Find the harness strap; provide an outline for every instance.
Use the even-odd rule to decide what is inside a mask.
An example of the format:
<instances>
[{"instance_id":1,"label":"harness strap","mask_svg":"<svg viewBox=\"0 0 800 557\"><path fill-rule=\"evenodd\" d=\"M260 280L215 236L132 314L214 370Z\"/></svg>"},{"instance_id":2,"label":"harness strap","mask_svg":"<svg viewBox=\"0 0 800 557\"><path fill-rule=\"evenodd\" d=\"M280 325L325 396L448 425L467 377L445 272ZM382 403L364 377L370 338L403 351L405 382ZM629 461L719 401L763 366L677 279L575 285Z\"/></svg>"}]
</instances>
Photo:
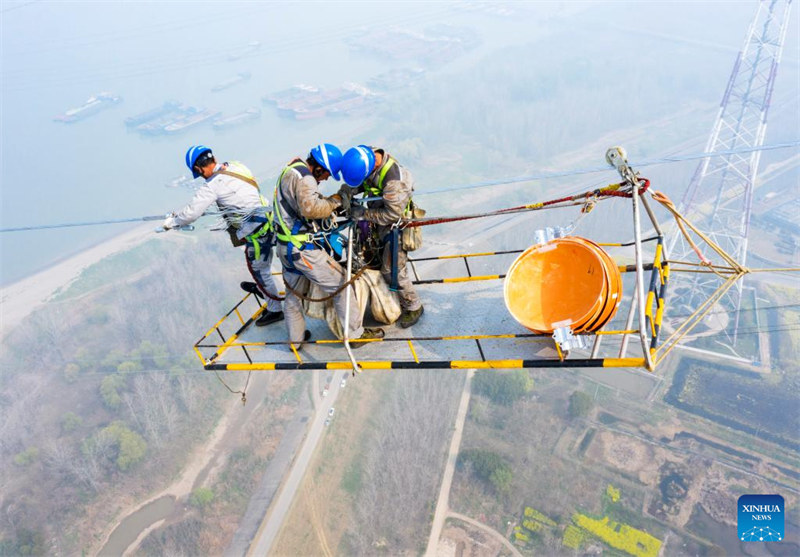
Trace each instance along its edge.
<instances>
[{"instance_id":1,"label":"harness strap","mask_svg":"<svg viewBox=\"0 0 800 557\"><path fill-rule=\"evenodd\" d=\"M378 179L378 183L376 186L364 185L365 189L370 196L381 196L383 191L385 178L389 170L395 165L396 161L391 157L387 155L388 159L380 171Z\"/></svg>"},{"instance_id":2,"label":"harness strap","mask_svg":"<svg viewBox=\"0 0 800 557\"><path fill-rule=\"evenodd\" d=\"M246 240L252 244L254 248L254 256L256 260L260 259L261 255L261 243L258 241L261 237L271 233L272 229L271 223L268 221L257 229L253 234L246 236ZM270 242L270 247L271 249L272 242Z\"/></svg>"},{"instance_id":3,"label":"harness strap","mask_svg":"<svg viewBox=\"0 0 800 557\"><path fill-rule=\"evenodd\" d=\"M391 264L391 278L389 287L390 291L399 291L398 271L399 272L398 266L399 248L399 231L396 227L391 229L390 236Z\"/></svg>"},{"instance_id":4,"label":"harness strap","mask_svg":"<svg viewBox=\"0 0 800 557\"><path fill-rule=\"evenodd\" d=\"M238 179L256 188L260 193L260 189L254 178L250 177L231 171L223 169L212 174L211 178L217 175L221 174L233 177Z\"/></svg>"},{"instance_id":5,"label":"harness strap","mask_svg":"<svg viewBox=\"0 0 800 557\"><path fill-rule=\"evenodd\" d=\"M305 249L304 244L308 244L311 240L311 235L307 233L303 234L299 234L300 227L307 226L303 218L294 211L285 200L282 194L282 180L287 171L298 168L305 165L303 161L298 161L287 166L280 175L276 184L273 200L273 214L277 216L280 229L276 235L279 241L283 242L299 250ZM295 223L291 231L283 218L278 203L286 210L287 214L294 219Z\"/></svg>"}]
</instances>

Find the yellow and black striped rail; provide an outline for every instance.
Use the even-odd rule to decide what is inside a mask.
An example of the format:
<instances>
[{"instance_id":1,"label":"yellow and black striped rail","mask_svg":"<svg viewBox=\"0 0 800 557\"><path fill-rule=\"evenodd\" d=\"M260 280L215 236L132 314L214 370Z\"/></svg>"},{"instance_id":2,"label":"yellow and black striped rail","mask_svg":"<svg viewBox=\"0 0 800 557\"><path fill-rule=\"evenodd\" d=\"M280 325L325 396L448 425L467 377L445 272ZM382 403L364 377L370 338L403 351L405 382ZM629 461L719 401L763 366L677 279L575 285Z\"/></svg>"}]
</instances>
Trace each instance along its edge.
<instances>
[{"instance_id":1,"label":"yellow and black striped rail","mask_svg":"<svg viewBox=\"0 0 800 557\"><path fill-rule=\"evenodd\" d=\"M669 274L669 262L663 259L663 237L659 236L656 247L653 264L651 266L652 273L645 304L645 320L651 336L650 349L651 354L655 354L658 344L658 340L663 318Z\"/></svg>"},{"instance_id":2,"label":"yellow and black striped rail","mask_svg":"<svg viewBox=\"0 0 800 557\"><path fill-rule=\"evenodd\" d=\"M577 359L562 358L544 359L514 359L486 360L480 341L496 339L522 339L530 341L552 341L552 335L531 333L499 334L448 335L419 337L403 337L376 339L364 342L407 342L413 360L364 361L359 364L362 369L388 370L393 369L487 369L605 367L645 367L645 358L599 358ZM239 308L248 299L247 295L221 319L195 344L194 348L205 369L217 371L352 369L351 361L314 362L302 360L289 341L243 342L239 338L264 309L260 308L248 319L243 318ZM655 236L642 241L657 241L654 261L643 266L645 271L652 271L646 303L646 333L651 342L650 351L655 353L665 305L666 286L669 274L669 262L663 259L663 237ZM454 360L420 361L412 342L474 341L480 354L479 360ZM447 284L504 279L506 274L498 274L473 276L468 262L470 258L523 253L524 249L491 252L470 253L410 259L415 274L414 263L437 260L460 259L464 262L468 276L415 280L413 284ZM297 360L290 362L255 362L247 349L255 349L271 345L291 345ZM247 362L231 363L217 363L229 349L242 349ZM238 326L235 332L226 338L219 327L234 314L238 319ZM600 331L580 336L640 334L638 330ZM341 345L342 341L334 339L324 339L304 343L332 346ZM636 265L618 265L620 273L636 272ZM629 247L632 243L604 243L599 245L611 247ZM216 333L222 342L215 343L209 338ZM207 358L202 355L201 348L213 354ZM257 296L254 302L261 304Z\"/></svg>"},{"instance_id":3,"label":"yellow and black striped rail","mask_svg":"<svg viewBox=\"0 0 800 557\"><path fill-rule=\"evenodd\" d=\"M578 368L644 367L644 358L595 358L597 359L551 360L543 359L473 360L413 361L359 361L360 368L364 370L423 369L495 369ZM242 363L211 363L204 366L207 371L253 371L292 370L327 370L352 369L352 363L348 361L335 361L333 362L286 362Z\"/></svg>"}]
</instances>

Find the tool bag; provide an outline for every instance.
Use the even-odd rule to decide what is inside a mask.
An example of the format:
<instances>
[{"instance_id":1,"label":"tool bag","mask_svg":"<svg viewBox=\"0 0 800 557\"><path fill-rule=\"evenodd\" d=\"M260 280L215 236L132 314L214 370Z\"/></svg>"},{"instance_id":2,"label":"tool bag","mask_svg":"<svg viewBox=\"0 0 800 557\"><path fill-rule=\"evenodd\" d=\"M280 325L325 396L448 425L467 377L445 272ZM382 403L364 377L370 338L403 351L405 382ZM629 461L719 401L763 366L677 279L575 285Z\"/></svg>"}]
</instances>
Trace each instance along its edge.
<instances>
[{"instance_id":1,"label":"tool bag","mask_svg":"<svg viewBox=\"0 0 800 557\"><path fill-rule=\"evenodd\" d=\"M238 228L233 225L229 225L226 229L229 235L233 247L240 247L246 244L246 239L239 239L237 236Z\"/></svg>"},{"instance_id":2,"label":"tool bag","mask_svg":"<svg viewBox=\"0 0 800 557\"><path fill-rule=\"evenodd\" d=\"M409 252L414 251L420 248L422 244L422 228L418 226L413 227L407 227L402 229L401 238L401 246L404 251ZM406 218L420 218L426 215L426 211L416 206L411 199L405 213Z\"/></svg>"}]
</instances>

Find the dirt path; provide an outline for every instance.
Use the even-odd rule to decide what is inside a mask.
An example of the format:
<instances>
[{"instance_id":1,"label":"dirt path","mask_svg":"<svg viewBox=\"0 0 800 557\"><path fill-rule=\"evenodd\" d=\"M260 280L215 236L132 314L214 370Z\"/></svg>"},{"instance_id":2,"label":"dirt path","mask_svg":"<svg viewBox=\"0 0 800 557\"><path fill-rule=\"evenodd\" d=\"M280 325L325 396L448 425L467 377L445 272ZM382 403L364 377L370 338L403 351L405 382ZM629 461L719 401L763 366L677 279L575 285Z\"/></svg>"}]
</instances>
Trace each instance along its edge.
<instances>
[{"instance_id":1,"label":"dirt path","mask_svg":"<svg viewBox=\"0 0 800 557\"><path fill-rule=\"evenodd\" d=\"M436 557L438 544L448 511L449 495L462 436L463 428L469 403L471 391L471 380L476 370L470 369L467 374L455 422L455 427L450 446L444 473L435 511L432 527L425 555L427 557Z\"/></svg>"},{"instance_id":2,"label":"dirt path","mask_svg":"<svg viewBox=\"0 0 800 557\"><path fill-rule=\"evenodd\" d=\"M310 511L312 525L315 532L321 548L325 557L333 557L333 553L329 547L327 538L325 532L324 526L318 512L315 498L313 494L316 490L313 478L311 478L303 485L304 494L308 503Z\"/></svg>"},{"instance_id":3,"label":"dirt path","mask_svg":"<svg viewBox=\"0 0 800 557\"><path fill-rule=\"evenodd\" d=\"M448 516L465 522L482 530L498 541L499 541L516 557L523 557L517 548L513 546L510 541L497 531L490 527L476 520L464 515L450 511L447 514Z\"/></svg>"}]
</instances>

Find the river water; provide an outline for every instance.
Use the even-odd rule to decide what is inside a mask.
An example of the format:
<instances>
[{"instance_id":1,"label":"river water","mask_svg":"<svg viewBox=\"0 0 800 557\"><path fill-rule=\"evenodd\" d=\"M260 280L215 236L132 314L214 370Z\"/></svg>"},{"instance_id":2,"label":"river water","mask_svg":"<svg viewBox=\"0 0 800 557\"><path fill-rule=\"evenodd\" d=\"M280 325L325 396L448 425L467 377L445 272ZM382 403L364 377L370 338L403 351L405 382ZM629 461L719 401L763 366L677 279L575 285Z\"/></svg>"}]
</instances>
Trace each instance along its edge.
<instances>
[{"instance_id":1,"label":"river water","mask_svg":"<svg viewBox=\"0 0 800 557\"><path fill-rule=\"evenodd\" d=\"M101 550L98 555L122 555L144 530L153 524L168 517L174 511L176 499L170 495L165 495L145 505L124 519L112 533L107 542Z\"/></svg>"}]
</instances>

